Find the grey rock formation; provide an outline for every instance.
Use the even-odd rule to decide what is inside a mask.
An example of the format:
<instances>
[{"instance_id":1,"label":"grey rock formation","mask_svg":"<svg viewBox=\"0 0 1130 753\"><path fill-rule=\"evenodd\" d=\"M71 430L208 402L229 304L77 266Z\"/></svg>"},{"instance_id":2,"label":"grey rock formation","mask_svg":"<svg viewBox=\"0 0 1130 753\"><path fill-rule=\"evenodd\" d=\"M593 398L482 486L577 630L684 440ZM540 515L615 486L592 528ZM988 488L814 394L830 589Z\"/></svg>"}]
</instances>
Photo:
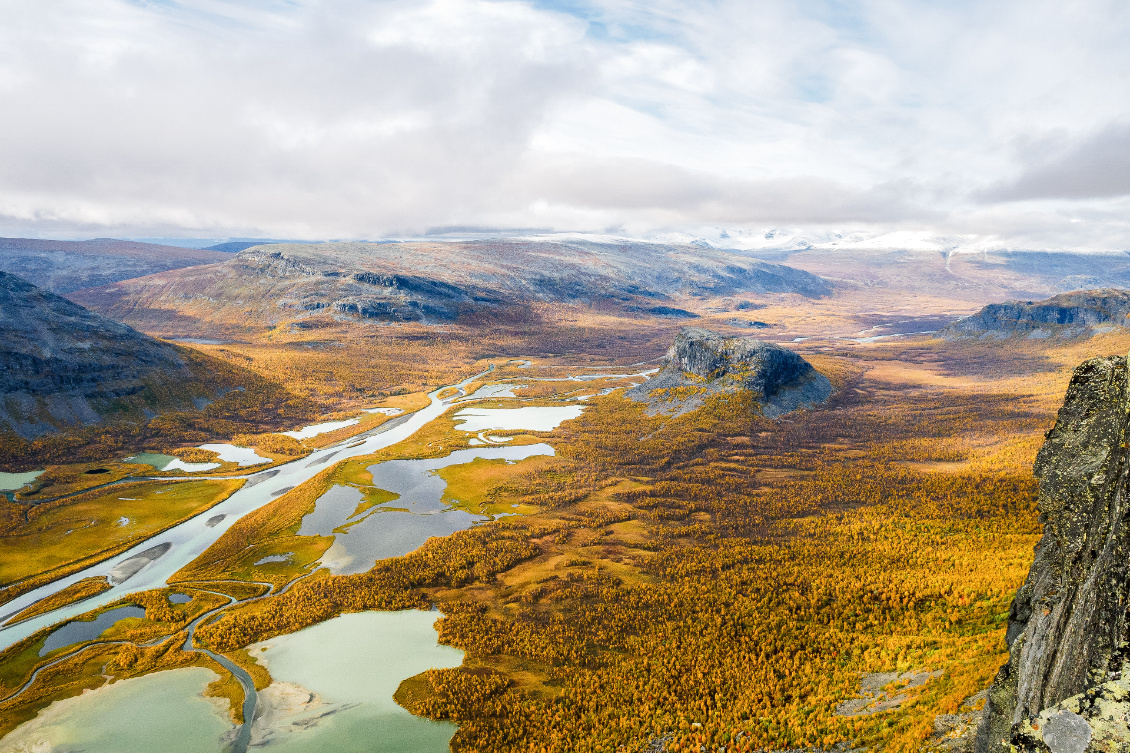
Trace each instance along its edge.
<instances>
[{"instance_id":1,"label":"grey rock formation","mask_svg":"<svg viewBox=\"0 0 1130 753\"><path fill-rule=\"evenodd\" d=\"M1011 657L994 680L977 738L977 753L1002 753L1010 750L1079 753L1086 751L1130 751L1130 642L1128 612L1130 605L1130 499L1126 499L1130 480L1130 392L1126 358L1120 357L1091 358L1076 369L1056 421L1036 459L1035 472L1039 480L1039 508L1045 532L1037 546L1034 562L1010 609L1006 636Z\"/></svg>"},{"instance_id":2,"label":"grey rock formation","mask_svg":"<svg viewBox=\"0 0 1130 753\"><path fill-rule=\"evenodd\" d=\"M1061 294L1043 301L1014 301L986 306L978 313L959 320L943 329L941 335L948 339L1027 337L1034 338L1090 335L1096 328L1111 327L1124 327L1130 324L1130 291L1111 289L1101 289Z\"/></svg>"},{"instance_id":3,"label":"grey rock formation","mask_svg":"<svg viewBox=\"0 0 1130 753\"><path fill-rule=\"evenodd\" d=\"M681 330L665 357L664 366L658 374L626 393L629 398L647 403L656 412L681 414L699 407L709 395L747 389L757 395L765 416L773 418L802 407L808 407L824 402L832 393L830 381L794 352L778 345L751 338L731 338L705 329L688 327Z\"/></svg>"},{"instance_id":4,"label":"grey rock formation","mask_svg":"<svg viewBox=\"0 0 1130 753\"><path fill-rule=\"evenodd\" d=\"M65 425L97 422L110 402L144 391L145 381L159 376L165 380L187 377L188 369L176 348L91 312L63 298L40 289L18 277L0 271L0 429L7 428L29 438Z\"/></svg>"}]
</instances>

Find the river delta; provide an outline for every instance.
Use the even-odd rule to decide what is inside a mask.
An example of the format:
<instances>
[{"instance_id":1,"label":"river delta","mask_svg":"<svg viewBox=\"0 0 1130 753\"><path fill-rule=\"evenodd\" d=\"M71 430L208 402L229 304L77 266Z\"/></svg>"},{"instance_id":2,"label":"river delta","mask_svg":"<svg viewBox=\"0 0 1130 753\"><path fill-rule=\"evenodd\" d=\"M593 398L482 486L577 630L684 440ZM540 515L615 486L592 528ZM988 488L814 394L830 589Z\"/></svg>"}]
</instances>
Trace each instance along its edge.
<instances>
[{"instance_id":1,"label":"river delta","mask_svg":"<svg viewBox=\"0 0 1130 753\"><path fill-rule=\"evenodd\" d=\"M388 460L367 466L374 487L389 495L389 501L366 507L362 491L354 486L334 484L302 519L296 535L334 538L316 565L337 576L365 572L379 560L408 554L432 537L443 536L515 512L480 512L446 497L447 483L437 472L477 461L513 463L555 453L545 442L502 445L513 437L492 437L487 432L546 432L583 413L583 405L478 408L474 402L515 399L516 384L485 384L468 397L466 387L490 371L431 392L427 406L404 416L399 409L369 409L397 419L297 459L257 472L253 466L271 462L250 449L222 443L200 446L248 470L243 486L211 509L141 542L122 553L17 597L4 606L8 624L0 630L0 649L54 625L39 653L54 662L89 645L121 622L145 617L145 609L127 603L131 594L164 587L170 577L210 547L243 516L296 487L334 464L396 446L450 410L456 431L467 434L471 448L455 450L437 458ZM248 652L271 673L272 684L255 693L245 672L223 660L249 692L252 723L233 728L226 703L202 695L217 673L200 667L164 671L113 683L54 703L0 741L0 752L77 749L93 753L128 753L132 751L240 751L249 745L281 751L444 751L456 725L415 717L391 699L401 681L428 669L460 666L462 651L438 644L434 625L439 612L411 611L346 614L309 628L253 645ZM109 588L100 594L15 623L11 616L90 577L108 579ZM127 459L163 471L181 470L200 478L219 463L188 463L169 455L145 453ZM317 423L287 434L301 440L356 424L356 420ZM35 479L35 474L7 474L2 481L17 488ZM169 600L176 605L189 602L193 596L175 592ZM287 562L289 554L267 556L260 562ZM224 607L195 619L186 648L191 648L193 627ZM125 600L125 606L101 608Z\"/></svg>"}]
</instances>

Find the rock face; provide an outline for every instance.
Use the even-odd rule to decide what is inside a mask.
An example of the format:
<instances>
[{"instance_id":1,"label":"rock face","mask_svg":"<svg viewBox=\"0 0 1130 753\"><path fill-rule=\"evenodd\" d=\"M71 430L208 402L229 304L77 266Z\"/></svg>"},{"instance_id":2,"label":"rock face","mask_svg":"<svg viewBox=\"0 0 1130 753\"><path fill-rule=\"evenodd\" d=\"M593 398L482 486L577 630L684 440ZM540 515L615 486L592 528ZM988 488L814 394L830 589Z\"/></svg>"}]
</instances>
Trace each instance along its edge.
<instances>
[{"instance_id":1,"label":"rock face","mask_svg":"<svg viewBox=\"0 0 1130 753\"><path fill-rule=\"evenodd\" d=\"M28 439L68 424L96 422L113 401L141 393L150 379L173 380L189 376L189 370L176 348L91 312L63 298L40 289L18 277L0 271L0 429L9 429Z\"/></svg>"},{"instance_id":2,"label":"rock face","mask_svg":"<svg viewBox=\"0 0 1130 753\"><path fill-rule=\"evenodd\" d=\"M631 399L646 402L658 412L684 413L700 406L708 395L748 389L756 394L766 417L774 418L790 411L824 402L833 392L829 380L791 350L752 338L730 338L708 330L688 327L680 332L665 357L665 363L660 373L627 393Z\"/></svg>"},{"instance_id":3,"label":"rock face","mask_svg":"<svg viewBox=\"0 0 1130 753\"><path fill-rule=\"evenodd\" d=\"M977 736L977 753L997 753L1011 750L1080 753L1087 751L1130 751L1130 572L1130 488L1130 392L1126 358L1121 357L1091 358L1076 369L1056 421L1034 465L1040 483L1039 508L1046 530L1036 549L1035 560L1010 609L1007 638L1011 656L994 681Z\"/></svg>"},{"instance_id":4,"label":"rock face","mask_svg":"<svg viewBox=\"0 0 1130 753\"><path fill-rule=\"evenodd\" d=\"M1001 304L990 304L974 315L961 319L946 327L941 335L948 339L965 339L970 338L1001 339L1014 336L1036 338L1089 335L1097 329L1129 326L1130 322L1130 290L1102 289L1061 294L1043 301L1012 301Z\"/></svg>"}]
</instances>

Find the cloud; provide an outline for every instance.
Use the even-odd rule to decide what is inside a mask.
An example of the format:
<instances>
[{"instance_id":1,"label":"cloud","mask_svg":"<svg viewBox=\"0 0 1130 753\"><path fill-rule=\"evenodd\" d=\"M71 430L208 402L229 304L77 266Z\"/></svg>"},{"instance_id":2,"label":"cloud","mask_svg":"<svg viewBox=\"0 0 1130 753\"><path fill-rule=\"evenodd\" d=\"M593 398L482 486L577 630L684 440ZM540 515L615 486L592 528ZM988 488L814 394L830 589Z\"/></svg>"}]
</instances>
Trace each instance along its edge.
<instances>
[{"instance_id":1,"label":"cloud","mask_svg":"<svg viewBox=\"0 0 1130 753\"><path fill-rule=\"evenodd\" d=\"M1111 125L1097 133L1060 148L1058 154L1050 159L1035 155L1030 165L1015 179L1000 183L980 194L981 198L992 201L1009 201L1039 199L1088 199L1130 195L1130 122Z\"/></svg>"},{"instance_id":2,"label":"cloud","mask_svg":"<svg viewBox=\"0 0 1130 753\"><path fill-rule=\"evenodd\" d=\"M358 0L58 0L47 4L0 0L0 234L173 236L378 237L448 226L589 229L618 225L639 228L718 223L940 223L983 227L1010 213L985 210L996 202L1041 199L1023 212L1059 228L1060 198L1092 204L1089 221L1122 230L1102 198L1125 194L1127 130L1130 102L1118 96L1129 57L1130 10L1117 0L1005 0L992 4L873 0L855 3L638 0L387 0L377 3ZM1037 143L1042 133L1061 133L1055 154L1012 147Z\"/></svg>"},{"instance_id":3,"label":"cloud","mask_svg":"<svg viewBox=\"0 0 1130 753\"><path fill-rule=\"evenodd\" d=\"M649 215L656 224L671 225L701 222L725 223L875 221L937 218L937 214L914 204L912 186L882 185L862 190L830 180L811 177L783 177L754 180L728 177L668 164L634 158L594 158L574 153L539 159L516 176L519 184L511 189L515 195L531 197L546 204L607 213L609 221L625 213Z\"/></svg>"}]
</instances>

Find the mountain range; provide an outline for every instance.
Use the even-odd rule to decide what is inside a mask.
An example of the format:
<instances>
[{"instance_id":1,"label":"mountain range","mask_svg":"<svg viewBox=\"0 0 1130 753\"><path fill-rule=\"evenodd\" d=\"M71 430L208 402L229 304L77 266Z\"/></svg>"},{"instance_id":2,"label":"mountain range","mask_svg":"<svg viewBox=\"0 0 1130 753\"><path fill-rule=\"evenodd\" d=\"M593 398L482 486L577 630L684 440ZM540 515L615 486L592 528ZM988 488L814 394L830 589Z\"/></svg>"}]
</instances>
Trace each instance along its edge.
<instances>
[{"instance_id":1,"label":"mountain range","mask_svg":"<svg viewBox=\"0 0 1130 753\"><path fill-rule=\"evenodd\" d=\"M740 293L793 294L810 299L831 294L832 285L812 273L724 251L693 246L553 240L495 240L451 243L379 243L274 244L245 249L221 264L172 271L80 291L71 296L83 305L147 331L185 333L201 322L253 322L256 327L327 313L340 318L385 321L449 322L484 317L524 318L531 315L530 303L557 302L630 313L670 315L675 301Z\"/></svg>"},{"instance_id":2,"label":"mountain range","mask_svg":"<svg viewBox=\"0 0 1130 753\"><path fill-rule=\"evenodd\" d=\"M197 249L113 239L99 239L80 241L67 241L15 238L0 238L0 271L16 274L37 286L60 294L178 268L226 261L231 255L208 249Z\"/></svg>"}]
</instances>

